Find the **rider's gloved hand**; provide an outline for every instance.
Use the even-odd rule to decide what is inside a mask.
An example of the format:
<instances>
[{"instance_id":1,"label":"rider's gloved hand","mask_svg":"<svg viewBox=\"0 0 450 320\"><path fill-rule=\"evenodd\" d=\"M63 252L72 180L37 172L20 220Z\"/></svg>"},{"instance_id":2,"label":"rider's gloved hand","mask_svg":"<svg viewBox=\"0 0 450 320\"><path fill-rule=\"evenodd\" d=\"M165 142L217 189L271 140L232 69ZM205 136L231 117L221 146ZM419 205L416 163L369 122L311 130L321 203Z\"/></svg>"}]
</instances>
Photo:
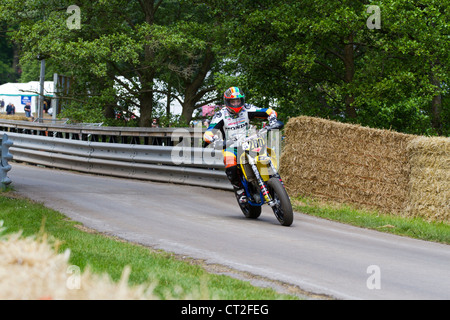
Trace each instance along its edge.
<instances>
[{"instance_id":1,"label":"rider's gloved hand","mask_svg":"<svg viewBox=\"0 0 450 320\"><path fill-rule=\"evenodd\" d=\"M210 144L214 149L223 148L223 146L224 142L216 135L211 139L213 141Z\"/></svg>"},{"instance_id":2,"label":"rider's gloved hand","mask_svg":"<svg viewBox=\"0 0 450 320\"><path fill-rule=\"evenodd\" d=\"M272 114L267 118L269 122L270 127L271 126L273 125L276 124L277 120L277 116L275 114Z\"/></svg>"}]
</instances>

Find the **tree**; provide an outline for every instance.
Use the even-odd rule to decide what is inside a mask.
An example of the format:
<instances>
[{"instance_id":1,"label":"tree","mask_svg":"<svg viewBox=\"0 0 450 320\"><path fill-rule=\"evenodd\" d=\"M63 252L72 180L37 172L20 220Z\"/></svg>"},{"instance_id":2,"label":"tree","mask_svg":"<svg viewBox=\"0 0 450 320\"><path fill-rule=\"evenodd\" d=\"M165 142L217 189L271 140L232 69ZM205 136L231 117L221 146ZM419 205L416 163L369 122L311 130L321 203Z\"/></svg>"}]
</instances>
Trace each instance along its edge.
<instances>
[{"instance_id":1,"label":"tree","mask_svg":"<svg viewBox=\"0 0 450 320\"><path fill-rule=\"evenodd\" d=\"M72 76L75 80L70 99L76 104L97 110L99 105L105 110L117 104L126 108L134 106L140 113L139 126L150 126L154 107L157 99L155 81L174 66L180 67L180 63L174 63L170 56L198 56L205 62L196 66L197 60L182 60L194 65L184 65L183 68L193 70L189 78L177 79L178 83L184 82L186 87L179 91L185 97L186 118L190 118L189 109L209 91L201 86L214 59L211 49L206 40L191 32L186 32L188 21L191 25L202 24L197 13L205 10L205 6L196 6L189 1L157 0L125 1L121 0L103 1L80 1L78 5L80 22L80 28L69 28L67 24L70 17L66 10L72 3L68 1L39 1L23 0L14 2L2 0L0 10L9 13L0 17L17 17L18 30L14 35L14 39L22 44L22 61L34 61L37 55L46 56L61 73ZM176 72L172 72L177 78L181 77ZM202 29L207 30L203 23Z\"/></svg>"},{"instance_id":2,"label":"tree","mask_svg":"<svg viewBox=\"0 0 450 320\"><path fill-rule=\"evenodd\" d=\"M441 117L447 114L444 96L448 95L449 55L448 21L449 15L446 3L430 0L415 1L407 0L370 1L370 5L377 5L380 11L381 24L379 29L369 29L367 25L372 13L367 11L368 3L364 1L314 1L310 0L296 1L222 1L204 0L216 9L217 15L228 22L230 48L235 49L233 54L239 65L241 76L254 93L261 98L272 97L280 106L280 113L285 116L304 114L332 118L343 121L349 121L382 128L393 128L402 132L421 133L445 132L436 128L446 126Z\"/></svg>"},{"instance_id":3,"label":"tree","mask_svg":"<svg viewBox=\"0 0 450 320\"><path fill-rule=\"evenodd\" d=\"M215 100L214 91L216 90L215 81L215 72L224 53L223 44L224 37L221 33L221 26L212 17L210 11L205 5L197 4L193 1L187 1L185 6L181 6L178 1L178 10L169 10L177 16L168 18L177 21L176 28L185 39L188 39L190 45L176 46L170 46L170 50L167 51L166 60L164 66L164 70L158 78L167 84L166 90L160 93L167 94L170 87L170 96L178 100L183 109L182 113L182 117L188 124L191 119L194 110L200 106Z\"/></svg>"},{"instance_id":4,"label":"tree","mask_svg":"<svg viewBox=\"0 0 450 320\"><path fill-rule=\"evenodd\" d=\"M18 46L13 42L11 40L9 36L10 31L10 27L4 22L0 28L1 31L0 36L0 84L8 82L14 82L20 75L20 70L18 66Z\"/></svg>"}]
</instances>

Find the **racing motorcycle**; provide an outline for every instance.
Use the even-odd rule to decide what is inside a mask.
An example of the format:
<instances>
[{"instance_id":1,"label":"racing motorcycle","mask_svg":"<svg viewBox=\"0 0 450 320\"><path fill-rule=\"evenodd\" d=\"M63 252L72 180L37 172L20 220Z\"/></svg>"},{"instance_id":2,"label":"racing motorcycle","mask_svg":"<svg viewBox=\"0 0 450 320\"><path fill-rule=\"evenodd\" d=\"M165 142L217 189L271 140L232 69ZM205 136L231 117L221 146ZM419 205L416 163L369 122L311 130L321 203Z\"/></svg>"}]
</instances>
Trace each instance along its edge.
<instances>
[{"instance_id":1,"label":"racing motorcycle","mask_svg":"<svg viewBox=\"0 0 450 320\"><path fill-rule=\"evenodd\" d=\"M293 222L293 211L289 196L286 191L282 180L278 172L276 155L275 151L267 146L267 131L275 129L280 129L285 125L279 120L276 124L262 129L251 135L232 142L240 148L238 155L238 166L240 175L247 197L247 202L243 203L238 202L241 210L246 217L252 219L257 219L261 213L262 205L267 204L271 207L280 224L284 226L290 226Z\"/></svg>"}]
</instances>

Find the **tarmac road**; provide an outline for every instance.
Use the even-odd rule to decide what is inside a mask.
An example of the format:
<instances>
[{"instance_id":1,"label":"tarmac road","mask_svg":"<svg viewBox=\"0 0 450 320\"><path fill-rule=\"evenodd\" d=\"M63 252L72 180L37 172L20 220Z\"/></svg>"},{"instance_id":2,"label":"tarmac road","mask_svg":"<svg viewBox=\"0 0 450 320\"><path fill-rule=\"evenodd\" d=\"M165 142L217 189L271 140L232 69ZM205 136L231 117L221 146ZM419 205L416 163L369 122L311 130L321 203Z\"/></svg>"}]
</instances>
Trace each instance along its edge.
<instances>
[{"instance_id":1,"label":"tarmac road","mask_svg":"<svg viewBox=\"0 0 450 320\"><path fill-rule=\"evenodd\" d=\"M209 264L216 264L296 286L306 291L339 299L450 299L450 246L406 238L358 228L296 213L292 227L281 227L268 206L264 208L261 217L256 220L248 220L241 213L232 192L171 184L157 183L84 174L12 163L12 169L8 174L16 191L59 211L91 228L128 240L194 258L203 259Z\"/></svg>"}]
</instances>

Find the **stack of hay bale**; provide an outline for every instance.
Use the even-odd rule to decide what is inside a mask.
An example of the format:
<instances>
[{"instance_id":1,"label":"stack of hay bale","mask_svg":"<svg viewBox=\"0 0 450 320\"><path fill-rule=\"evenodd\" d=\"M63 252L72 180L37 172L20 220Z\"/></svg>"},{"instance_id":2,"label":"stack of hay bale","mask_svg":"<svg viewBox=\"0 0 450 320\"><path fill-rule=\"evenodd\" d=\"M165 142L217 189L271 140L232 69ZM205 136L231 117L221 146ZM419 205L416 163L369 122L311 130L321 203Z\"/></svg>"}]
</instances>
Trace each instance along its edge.
<instances>
[{"instance_id":1,"label":"stack of hay bale","mask_svg":"<svg viewBox=\"0 0 450 320\"><path fill-rule=\"evenodd\" d=\"M78 300L101 299L116 299L120 300L127 299L155 299L152 290L142 286L128 287L129 268L125 268L121 280L117 283L113 282L107 275L99 275L86 271L82 273L73 268L68 262L70 254L68 250L63 254L57 254L45 237L39 240L32 237L24 238L19 233L0 237L0 299L5 300L64 300L73 299Z\"/></svg>"},{"instance_id":2,"label":"stack of hay bale","mask_svg":"<svg viewBox=\"0 0 450 320\"><path fill-rule=\"evenodd\" d=\"M420 216L433 221L450 221L450 139L443 137L435 137L431 138L425 137L418 137L411 142L407 147L411 169L409 184L407 207L405 213L410 216Z\"/></svg>"},{"instance_id":3,"label":"stack of hay bale","mask_svg":"<svg viewBox=\"0 0 450 320\"><path fill-rule=\"evenodd\" d=\"M289 119L285 132L286 139L280 162L281 164L280 172L291 196L306 196L345 203L350 203L387 212L432 217L424 212L425 208L443 211L433 218L448 219L449 161L449 138L428 138L398 133L388 130L375 129L316 118L303 116ZM424 190L431 190L427 195L428 201L418 194L419 189L423 196ZM426 162L433 164L425 170ZM436 186L430 187L430 182L436 182ZM420 144L416 142L418 138L422 139ZM432 195L441 200L432 199Z\"/></svg>"}]
</instances>

